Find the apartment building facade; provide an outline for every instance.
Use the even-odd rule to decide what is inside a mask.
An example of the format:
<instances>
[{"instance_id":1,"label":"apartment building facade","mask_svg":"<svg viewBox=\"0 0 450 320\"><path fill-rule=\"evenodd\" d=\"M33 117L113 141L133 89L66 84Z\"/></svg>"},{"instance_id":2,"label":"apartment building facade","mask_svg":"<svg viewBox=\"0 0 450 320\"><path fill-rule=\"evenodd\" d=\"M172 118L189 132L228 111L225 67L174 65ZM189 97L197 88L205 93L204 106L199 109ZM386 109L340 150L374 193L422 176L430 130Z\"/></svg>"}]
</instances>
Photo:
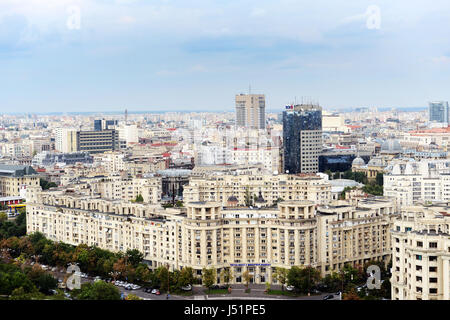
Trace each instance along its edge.
<instances>
[{"instance_id":1,"label":"apartment building facade","mask_svg":"<svg viewBox=\"0 0 450 320\"><path fill-rule=\"evenodd\" d=\"M255 197L261 192L263 198L266 200L268 205L272 205L281 200L291 201L304 200L309 200L319 204L325 204L331 200L331 185L328 181L317 175L295 175L279 174L279 175L259 173L249 175L233 175L229 174L217 175L212 174L204 176L195 177L191 177L188 184L184 186L183 199L188 202L193 201L212 201L219 202L224 206L228 206L228 199L231 197L236 197L238 201L238 205L247 205L254 202Z\"/></svg>"},{"instance_id":2,"label":"apartment building facade","mask_svg":"<svg viewBox=\"0 0 450 320\"><path fill-rule=\"evenodd\" d=\"M186 203L185 208L171 209L164 209L157 205L133 203L120 200L109 200L94 196L90 197L82 194L69 194L61 190L30 193L27 199L27 233L41 232L50 239L77 245L81 243L98 246L111 251L124 251L128 249L138 249L144 254L144 258L152 268L169 265L171 269L178 269L182 267L192 267L200 277L203 267L215 268L219 274L223 268L231 268L233 275L232 283L243 283L243 272L249 271L254 283L277 283L273 275L277 267L289 268L293 266L311 266L322 271L323 275L329 272L338 270L346 259L341 259L338 263L326 262L326 250L320 247L341 242L340 237L325 243L321 241L324 230L335 230L337 226L331 226L327 229L319 224L339 222L318 218L315 203L307 200L279 202L277 207L223 207L221 203L200 201ZM383 252L368 251L372 254L364 255L359 258L347 256L349 262L366 259L377 259L383 256ZM384 214L389 215L390 205L385 203L365 211L375 214L382 207ZM382 231L376 227L381 223L375 218L371 230ZM327 271L324 263L332 267ZM355 208L354 212L362 211ZM361 218L355 213L357 219Z\"/></svg>"},{"instance_id":3,"label":"apartment building facade","mask_svg":"<svg viewBox=\"0 0 450 320\"><path fill-rule=\"evenodd\" d=\"M384 174L384 195L390 197L395 198L398 204L402 206L409 206L419 202L427 201L431 202L450 201L450 160L422 160L420 161L404 161L392 164L386 168L388 172Z\"/></svg>"},{"instance_id":4,"label":"apartment building facade","mask_svg":"<svg viewBox=\"0 0 450 320\"><path fill-rule=\"evenodd\" d=\"M393 224L392 237L392 263L392 274L391 283L393 300L450 300L450 202L432 205L419 205L402 208L400 215Z\"/></svg>"}]
</instances>

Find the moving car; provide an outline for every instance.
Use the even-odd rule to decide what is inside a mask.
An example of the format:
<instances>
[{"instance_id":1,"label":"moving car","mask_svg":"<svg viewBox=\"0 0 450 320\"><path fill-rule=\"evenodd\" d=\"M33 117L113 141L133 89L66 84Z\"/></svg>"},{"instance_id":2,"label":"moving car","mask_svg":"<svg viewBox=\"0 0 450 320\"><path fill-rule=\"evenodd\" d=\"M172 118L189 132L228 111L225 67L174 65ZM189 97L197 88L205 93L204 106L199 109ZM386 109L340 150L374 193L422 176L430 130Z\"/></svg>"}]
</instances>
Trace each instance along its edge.
<instances>
[{"instance_id":1,"label":"moving car","mask_svg":"<svg viewBox=\"0 0 450 320\"><path fill-rule=\"evenodd\" d=\"M327 295L323 297L323 300L329 300L334 298L334 295L330 294L331 295Z\"/></svg>"}]
</instances>

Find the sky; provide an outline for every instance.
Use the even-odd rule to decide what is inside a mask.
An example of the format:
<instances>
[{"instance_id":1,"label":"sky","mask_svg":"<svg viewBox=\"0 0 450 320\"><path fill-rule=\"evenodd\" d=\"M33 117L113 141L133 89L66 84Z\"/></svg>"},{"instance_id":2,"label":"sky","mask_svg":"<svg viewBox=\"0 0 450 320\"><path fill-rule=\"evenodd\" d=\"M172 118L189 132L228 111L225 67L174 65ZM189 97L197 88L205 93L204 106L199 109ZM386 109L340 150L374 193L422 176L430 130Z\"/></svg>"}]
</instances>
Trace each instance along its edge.
<instances>
[{"instance_id":1,"label":"sky","mask_svg":"<svg viewBox=\"0 0 450 320\"><path fill-rule=\"evenodd\" d=\"M252 92L266 94L266 109L282 110L286 104L309 100L317 102L327 109L353 108L362 106L389 107L425 107L429 101L450 99L450 0L398 0L394 1L336 0L295 1L291 0L65 0L0 0L0 112L33 112L148 111L156 110L233 111L235 94Z\"/></svg>"}]
</instances>

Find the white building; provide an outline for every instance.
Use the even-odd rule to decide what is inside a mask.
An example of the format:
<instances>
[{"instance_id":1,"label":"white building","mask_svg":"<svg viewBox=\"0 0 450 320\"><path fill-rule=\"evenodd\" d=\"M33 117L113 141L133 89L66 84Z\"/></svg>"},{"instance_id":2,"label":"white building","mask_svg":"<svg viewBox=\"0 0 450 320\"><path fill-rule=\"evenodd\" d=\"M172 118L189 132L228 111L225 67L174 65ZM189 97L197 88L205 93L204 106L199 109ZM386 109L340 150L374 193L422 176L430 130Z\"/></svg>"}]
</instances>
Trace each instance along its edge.
<instances>
[{"instance_id":1,"label":"white building","mask_svg":"<svg viewBox=\"0 0 450 320\"><path fill-rule=\"evenodd\" d=\"M403 206L411 205L417 202L421 202L428 201L432 202L441 201L450 201L450 160L422 160L418 162L413 160L408 161L401 161L391 165L386 168L387 172L384 176L384 196L393 197L396 199L398 205Z\"/></svg>"},{"instance_id":2,"label":"white building","mask_svg":"<svg viewBox=\"0 0 450 320\"><path fill-rule=\"evenodd\" d=\"M76 152L77 150L77 133L76 135L77 130L72 128L56 128L55 133L55 150L63 153Z\"/></svg>"}]
</instances>

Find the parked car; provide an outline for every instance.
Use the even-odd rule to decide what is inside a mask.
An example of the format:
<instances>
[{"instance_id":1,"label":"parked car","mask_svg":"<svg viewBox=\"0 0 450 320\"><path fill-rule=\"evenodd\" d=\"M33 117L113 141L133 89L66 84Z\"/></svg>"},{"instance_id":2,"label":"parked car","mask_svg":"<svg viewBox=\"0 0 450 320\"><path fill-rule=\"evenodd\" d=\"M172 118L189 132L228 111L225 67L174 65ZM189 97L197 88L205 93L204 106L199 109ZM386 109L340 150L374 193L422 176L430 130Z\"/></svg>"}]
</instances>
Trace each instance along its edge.
<instances>
[{"instance_id":1,"label":"parked car","mask_svg":"<svg viewBox=\"0 0 450 320\"><path fill-rule=\"evenodd\" d=\"M157 289L153 289L151 292L151 293L156 295L160 295L160 291Z\"/></svg>"},{"instance_id":2,"label":"parked car","mask_svg":"<svg viewBox=\"0 0 450 320\"><path fill-rule=\"evenodd\" d=\"M144 286L143 291L147 293L151 293L153 289L152 287L145 287Z\"/></svg>"},{"instance_id":3,"label":"parked car","mask_svg":"<svg viewBox=\"0 0 450 320\"><path fill-rule=\"evenodd\" d=\"M189 284L185 286L183 286L180 288L184 291L191 291L192 290L192 286Z\"/></svg>"},{"instance_id":4,"label":"parked car","mask_svg":"<svg viewBox=\"0 0 450 320\"><path fill-rule=\"evenodd\" d=\"M293 286L288 285L287 287L286 285L286 290L288 291L292 291L296 288Z\"/></svg>"},{"instance_id":5,"label":"parked car","mask_svg":"<svg viewBox=\"0 0 450 320\"><path fill-rule=\"evenodd\" d=\"M132 290L133 289L131 285L129 284L123 287L127 290Z\"/></svg>"},{"instance_id":6,"label":"parked car","mask_svg":"<svg viewBox=\"0 0 450 320\"><path fill-rule=\"evenodd\" d=\"M323 300L329 300L334 298L334 295L330 295L332 294L328 295L327 295L323 297Z\"/></svg>"}]
</instances>

